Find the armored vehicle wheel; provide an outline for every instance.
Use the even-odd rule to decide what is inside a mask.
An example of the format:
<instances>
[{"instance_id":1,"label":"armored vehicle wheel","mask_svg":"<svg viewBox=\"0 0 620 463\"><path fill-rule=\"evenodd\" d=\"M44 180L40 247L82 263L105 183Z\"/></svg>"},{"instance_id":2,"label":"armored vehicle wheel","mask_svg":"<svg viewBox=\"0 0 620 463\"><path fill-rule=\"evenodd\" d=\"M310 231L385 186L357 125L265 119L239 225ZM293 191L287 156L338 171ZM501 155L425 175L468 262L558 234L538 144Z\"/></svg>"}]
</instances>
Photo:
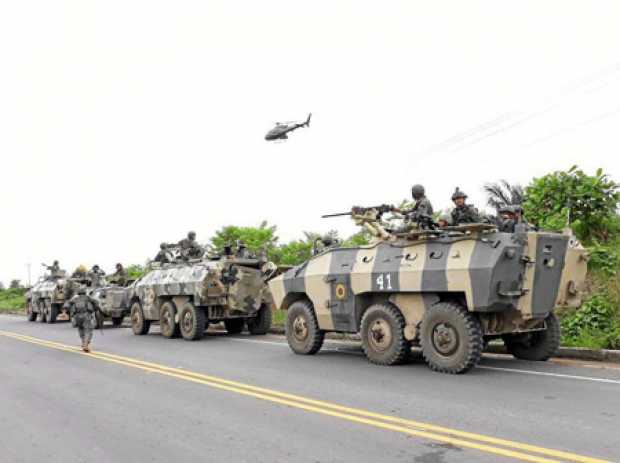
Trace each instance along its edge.
<instances>
[{"instance_id":1,"label":"armored vehicle wheel","mask_svg":"<svg viewBox=\"0 0 620 463\"><path fill-rule=\"evenodd\" d=\"M163 303L160 310L160 326L161 334L165 337L170 338L174 338L178 337L180 333L178 324L175 319L176 312L176 308L173 302L169 301Z\"/></svg>"},{"instance_id":2,"label":"armored vehicle wheel","mask_svg":"<svg viewBox=\"0 0 620 463\"><path fill-rule=\"evenodd\" d=\"M145 335L149 332L151 321L145 319L143 311L141 306L139 302L134 302L131 308L130 315L132 330L135 335Z\"/></svg>"},{"instance_id":3,"label":"armored vehicle wheel","mask_svg":"<svg viewBox=\"0 0 620 463\"><path fill-rule=\"evenodd\" d=\"M27 320L31 322L32 322L36 321L38 313L37 315L37 313L33 311L32 304L30 303L28 303L26 311L27 311Z\"/></svg>"},{"instance_id":4,"label":"armored vehicle wheel","mask_svg":"<svg viewBox=\"0 0 620 463\"><path fill-rule=\"evenodd\" d=\"M288 343L291 349L297 354L311 355L317 353L322 346L324 339L324 331L320 330L316 316L312 304L308 301L301 300L294 303L288 308L285 330Z\"/></svg>"},{"instance_id":5,"label":"armored vehicle wheel","mask_svg":"<svg viewBox=\"0 0 620 463\"><path fill-rule=\"evenodd\" d=\"M537 331L529 333L517 334L507 334L502 337L508 351L516 358L535 361L546 361L558 352L560 345L560 325L558 320L554 313L550 313L545 320L547 328L542 331Z\"/></svg>"},{"instance_id":6,"label":"armored vehicle wheel","mask_svg":"<svg viewBox=\"0 0 620 463\"><path fill-rule=\"evenodd\" d=\"M182 308L179 317L179 323L181 335L185 340L192 341L201 339L203 337L207 324L205 311L201 308L196 308L193 303L187 302Z\"/></svg>"},{"instance_id":7,"label":"armored vehicle wheel","mask_svg":"<svg viewBox=\"0 0 620 463\"><path fill-rule=\"evenodd\" d=\"M361 325L361 329L362 347L369 361L379 365L392 365L403 363L407 357L411 349L410 343L405 339L404 334L405 321L402 314L397 308L390 304L376 304L369 307L365 312L362 318Z\"/></svg>"},{"instance_id":8,"label":"armored vehicle wheel","mask_svg":"<svg viewBox=\"0 0 620 463\"><path fill-rule=\"evenodd\" d=\"M233 318L235 319L230 319L224 320L225 327L229 334L238 334L242 332L244 327L245 321L243 318Z\"/></svg>"},{"instance_id":9,"label":"armored vehicle wheel","mask_svg":"<svg viewBox=\"0 0 620 463\"><path fill-rule=\"evenodd\" d=\"M264 335L268 332L271 327L272 321L272 313L271 309L267 304L263 304L259 310L257 316L253 318L247 320L247 324L248 330L252 335Z\"/></svg>"},{"instance_id":10,"label":"armored vehicle wheel","mask_svg":"<svg viewBox=\"0 0 620 463\"><path fill-rule=\"evenodd\" d=\"M123 322L124 317L120 316L122 317L112 317L112 323L114 327L121 327Z\"/></svg>"},{"instance_id":11,"label":"armored vehicle wheel","mask_svg":"<svg viewBox=\"0 0 620 463\"><path fill-rule=\"evenodd\" d=\"M103 315L100 311L97 311L95 315L96 324L96 328L98 329L102 329L104 325L104 321L105 319Z\"/></svg>"},{"instance_id":12,"label":"armored vehicle wheel","mask_svg":"<svg viewBox=\"0 0 620 463\"><path fill-rule=\"evenodd\" d=\"M39 312L39 322L42 323L46 323L47 315L46 313L46 309L44 304L40 303L38 306Z\"/></svg>"},{"instance_id":13,"label":"armored vehicle wheel","mask_svg":"<svg viewBox=\"0 0 620 463\"><path fill-rule=\"evenodd\" d=\"M477 364L481 356L483 341L482 329L479 320L459 304L452 302L440 302L431 307L425 314L421 324L420 339L424 359L432 370L445 373L457 374L466 372Z\"/></svg>"}]
</instances>

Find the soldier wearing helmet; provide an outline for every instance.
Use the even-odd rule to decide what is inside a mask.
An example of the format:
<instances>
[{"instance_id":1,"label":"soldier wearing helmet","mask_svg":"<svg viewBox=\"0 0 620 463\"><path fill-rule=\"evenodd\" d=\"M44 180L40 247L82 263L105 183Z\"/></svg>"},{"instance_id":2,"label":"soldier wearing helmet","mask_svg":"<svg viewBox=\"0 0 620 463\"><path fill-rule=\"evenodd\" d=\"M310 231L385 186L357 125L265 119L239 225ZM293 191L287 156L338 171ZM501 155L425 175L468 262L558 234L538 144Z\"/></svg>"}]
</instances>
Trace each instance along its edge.
<instances>
[{"instance_id":1,"label":"soldier wearing helmet","mask_svg":"<svg viewBox=\"0 0 620 463\"><path fill-rule=\"evenodd\" d=\"M412 196L415 202L412 208L402 210L394 207L394 212L399 212L405 216L405 228L408 228L412 222L421 223L425 223L429 220L432 219L433 209L431 202L425 195L425 189L423 185L419 184L414 184L411 190Z\"/></svg>"},{"instance_id":2,"label":"soldier wearing helmet","mask_svg":"<svg viewBox=\"0 0 620 463\"><path fill-rule=\"evenodd\" d=\"M516 220L514 207L509 205L502 206L498 210L499 216L497 220L498 228L500 232L513 233L515 230Z\"/></svg>"},{"instance_id":3,"label":"soldier wearing helmet","mask_svg":"<svg viewBox=\"0 0 620 463\"><path fill-rule=\"evenodd\" d=\"M128 274L121 263L117 263L115 268L115 272L110 277L110 281L122 286L126 286L128 279Z\"/></svg>"},{"instance_id":4,"label":"soldier wearing helmet","mask_svg":"<svg viewBox=\"0 0 620 463\"><path fill-rule=\"evenodd\" d=\"M482 220L476 208L472 205L466 204L467 195L457 187L451 198L455 205L455 207L451 213L452 225L457 225L471 223L480 223Z\"/></svg>"},{"instance_id":5,"label":"soldier wearing helmet","mask_svg":"<svg viewBox=\"0 0 620 463\"><path fill-rule=\"evenodd\" d=\"M171 259L170 258L170 254L167 249L168 249L168 244L164 242L163 241L160 245L160 249L158 253L154 259L155 262L158 262L162 264L166 263L170 263Z\"/></svg>"},{"instance_id":6,"label":"soldier wearing helmet","mask_svg":"<svg viewBox=\"0 0 620 463\"><path fill-rule=\"evenodd\" d=\"M105 285L105 273L96 263L88 273L88 277L90 278L92 287L100 287Z\"/></svg>"},{"instance_id":7,"label":"soldier wearing helmet","mask_svg":"<svg viewBox=\"0 0 620 463\"><path fill-rule=\"evenodd\" d=\"M82 342L81 347L84 352L90 352L90 345L93 335L93 331L96 325L95 315L98 308L97 301L87 294L85 285L80 285L77 289L77 294L74 296L65 304L65 308L69 310L71 316L75 322L75 326L78 328L78 332Z\"/></svg>"},{"instance_id":8,"label":"soldier wearing helmet","mask_svg":"<svg viewBox=\"0 0 620 463\"><path fill-rule=\"evenodd\" d=\"M204 253L204 249L196 240L196 234L193 230L187 233L187 238L180 240L182 241L177 242L181 252L181 256L186 259L198 258L202 257Z\"/></svg>"}]
</instances>

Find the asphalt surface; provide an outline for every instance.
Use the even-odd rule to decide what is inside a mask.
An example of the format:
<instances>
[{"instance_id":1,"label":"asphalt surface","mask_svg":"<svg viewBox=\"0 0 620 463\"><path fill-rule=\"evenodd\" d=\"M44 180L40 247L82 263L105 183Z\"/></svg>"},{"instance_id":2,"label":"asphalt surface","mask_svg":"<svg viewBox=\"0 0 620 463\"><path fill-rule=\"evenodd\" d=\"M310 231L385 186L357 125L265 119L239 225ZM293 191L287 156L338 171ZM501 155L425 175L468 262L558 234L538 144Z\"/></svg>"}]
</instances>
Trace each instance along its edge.
<instances>
[{"instance_id":1,"label":"asphalt surface","mask_svg":"<svg viewBox=\"0 0 620 463\"><path fill-rule=\"evenodd\" d=\"M356 343L328 342L317 356L294 356L282 337L211 334L199 342L163 339L156 326L148 336L134 336L128 327L95 332L92 355L78 353L78 332L67 323L51 325L27 322L23 317L0 316L0 462L197 462L417 462L422 463L520 461L620 461L620 368L595 363L518 361L504 356L485 356L478 368L465 375L453 376L431 372L419 358L398 368L369 365Z\"/></svg>"}]
</instances>

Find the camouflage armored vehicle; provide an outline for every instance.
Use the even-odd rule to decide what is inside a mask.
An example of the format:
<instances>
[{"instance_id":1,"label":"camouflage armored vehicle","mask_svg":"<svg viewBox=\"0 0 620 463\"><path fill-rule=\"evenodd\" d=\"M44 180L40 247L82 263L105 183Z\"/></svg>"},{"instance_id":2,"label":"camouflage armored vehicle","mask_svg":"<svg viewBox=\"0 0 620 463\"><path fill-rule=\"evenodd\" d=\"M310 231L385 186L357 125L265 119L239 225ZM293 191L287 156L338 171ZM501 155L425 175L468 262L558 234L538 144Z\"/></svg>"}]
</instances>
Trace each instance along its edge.
<instances>
[{"instance_id":1,"label":"camouflage armored vehicle","mask_svg":"<svg viewBox=\"0 0 620 463\"><path fill-rule=\"evenodd\" d=\"M232 254L214 258L209 258L202 260L178 261L157 266L135 282L127 291L127 303L130 308L131 323L134 334L141 335L147 334L152 322L159 322L162 335L169 338L181 336L187 340L196 340L202 337L209 324L223 321L228 332L232 334L241 332L246 324L250 334L266 334L271 325L272 313L272 302L266 281L275 274L276 269L273 263L253 258L240 258Z\"/></svg>"},{"instance_id":2,"label":"camouflage armored vehicle","mask_svg":"<svg viewBox=\"0 0 620 463\"><path fill-rule=\"evenodd\" d=\"M129 315L128 288L118 285L106 285L92 290L89 294L92 297L98 302L98 309L96 313L97 328L103 327L104 321L110 318L114 327L120 327L125 316Z\"/></svg>"},{"instance_id":3,"label":"camouflage armored vehicle","mask_svg":"<svg viewBox=\"0 0 620 463\"><path fill-rule=\"evenodd\" d=\"M31 287L26 296L26 312L28 321L36 321L38 316L40 322L55 323L59 314L63 312L63 305L73 295L72 286L64 270L60 270L53 275L47 275L41 278Z\"/></svg>"},{"instance_id":4,"label":"camouflage armored vehicle","mask_svg":"<svg viewBox=\"0 0 620 463\"><path fill-rule=\"evenodd\" d=\"M555 304L574 305L579 303L579 292L585 278L586 256L582 247L564 234L529 231L521 226L517 233L499 233L494 225L474 224L438 229L414 229L394 233L380 221L381 210L360 208L351 214L356 222L376 237L369 246L329 249L270 281L269 285L277 308L287 310L286 335L291 349L297 354L313 354L320 350L326 332L360 333L364 352L371 362L387 366L403 362L414 344L420 346L425 360L432 370L449 373L464 373L478 363L485 342L501 337L514 357L533 360L547 360L559 347L559 324L553 312Z\"/></svg>"}]
</instances>

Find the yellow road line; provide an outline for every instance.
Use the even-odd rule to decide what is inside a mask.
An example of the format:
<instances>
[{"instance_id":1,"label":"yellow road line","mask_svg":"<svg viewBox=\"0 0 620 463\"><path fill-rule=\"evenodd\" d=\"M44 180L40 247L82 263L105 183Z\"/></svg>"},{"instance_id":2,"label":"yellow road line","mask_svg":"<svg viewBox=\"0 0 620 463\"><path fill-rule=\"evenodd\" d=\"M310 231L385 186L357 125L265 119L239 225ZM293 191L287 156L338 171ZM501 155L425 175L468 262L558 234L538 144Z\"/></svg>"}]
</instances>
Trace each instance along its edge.
<instances>
[{"instance_id":1,"label":"yellow road line","mask_svg":"<svg viewBox=\"0 0 620 463\"><path fill-rule=\"evenodd\" d=\"M11 332L0 331L0 335L43 346L60 350L89 356L97 359L200 384L275 403L393 431L504 456L534 462L554 462L558 461L516 451L514 449L536 453L569 461L588 463L601 463L605 461L565 452L457 430L381 414L355 408L348 407L269 389L262 388L217 377L165 366L132 358L101 352L86 354L75 347ZM479 442L489 443L510 448L507 449L483 444Z\"/></svg>"}]
</instances>

